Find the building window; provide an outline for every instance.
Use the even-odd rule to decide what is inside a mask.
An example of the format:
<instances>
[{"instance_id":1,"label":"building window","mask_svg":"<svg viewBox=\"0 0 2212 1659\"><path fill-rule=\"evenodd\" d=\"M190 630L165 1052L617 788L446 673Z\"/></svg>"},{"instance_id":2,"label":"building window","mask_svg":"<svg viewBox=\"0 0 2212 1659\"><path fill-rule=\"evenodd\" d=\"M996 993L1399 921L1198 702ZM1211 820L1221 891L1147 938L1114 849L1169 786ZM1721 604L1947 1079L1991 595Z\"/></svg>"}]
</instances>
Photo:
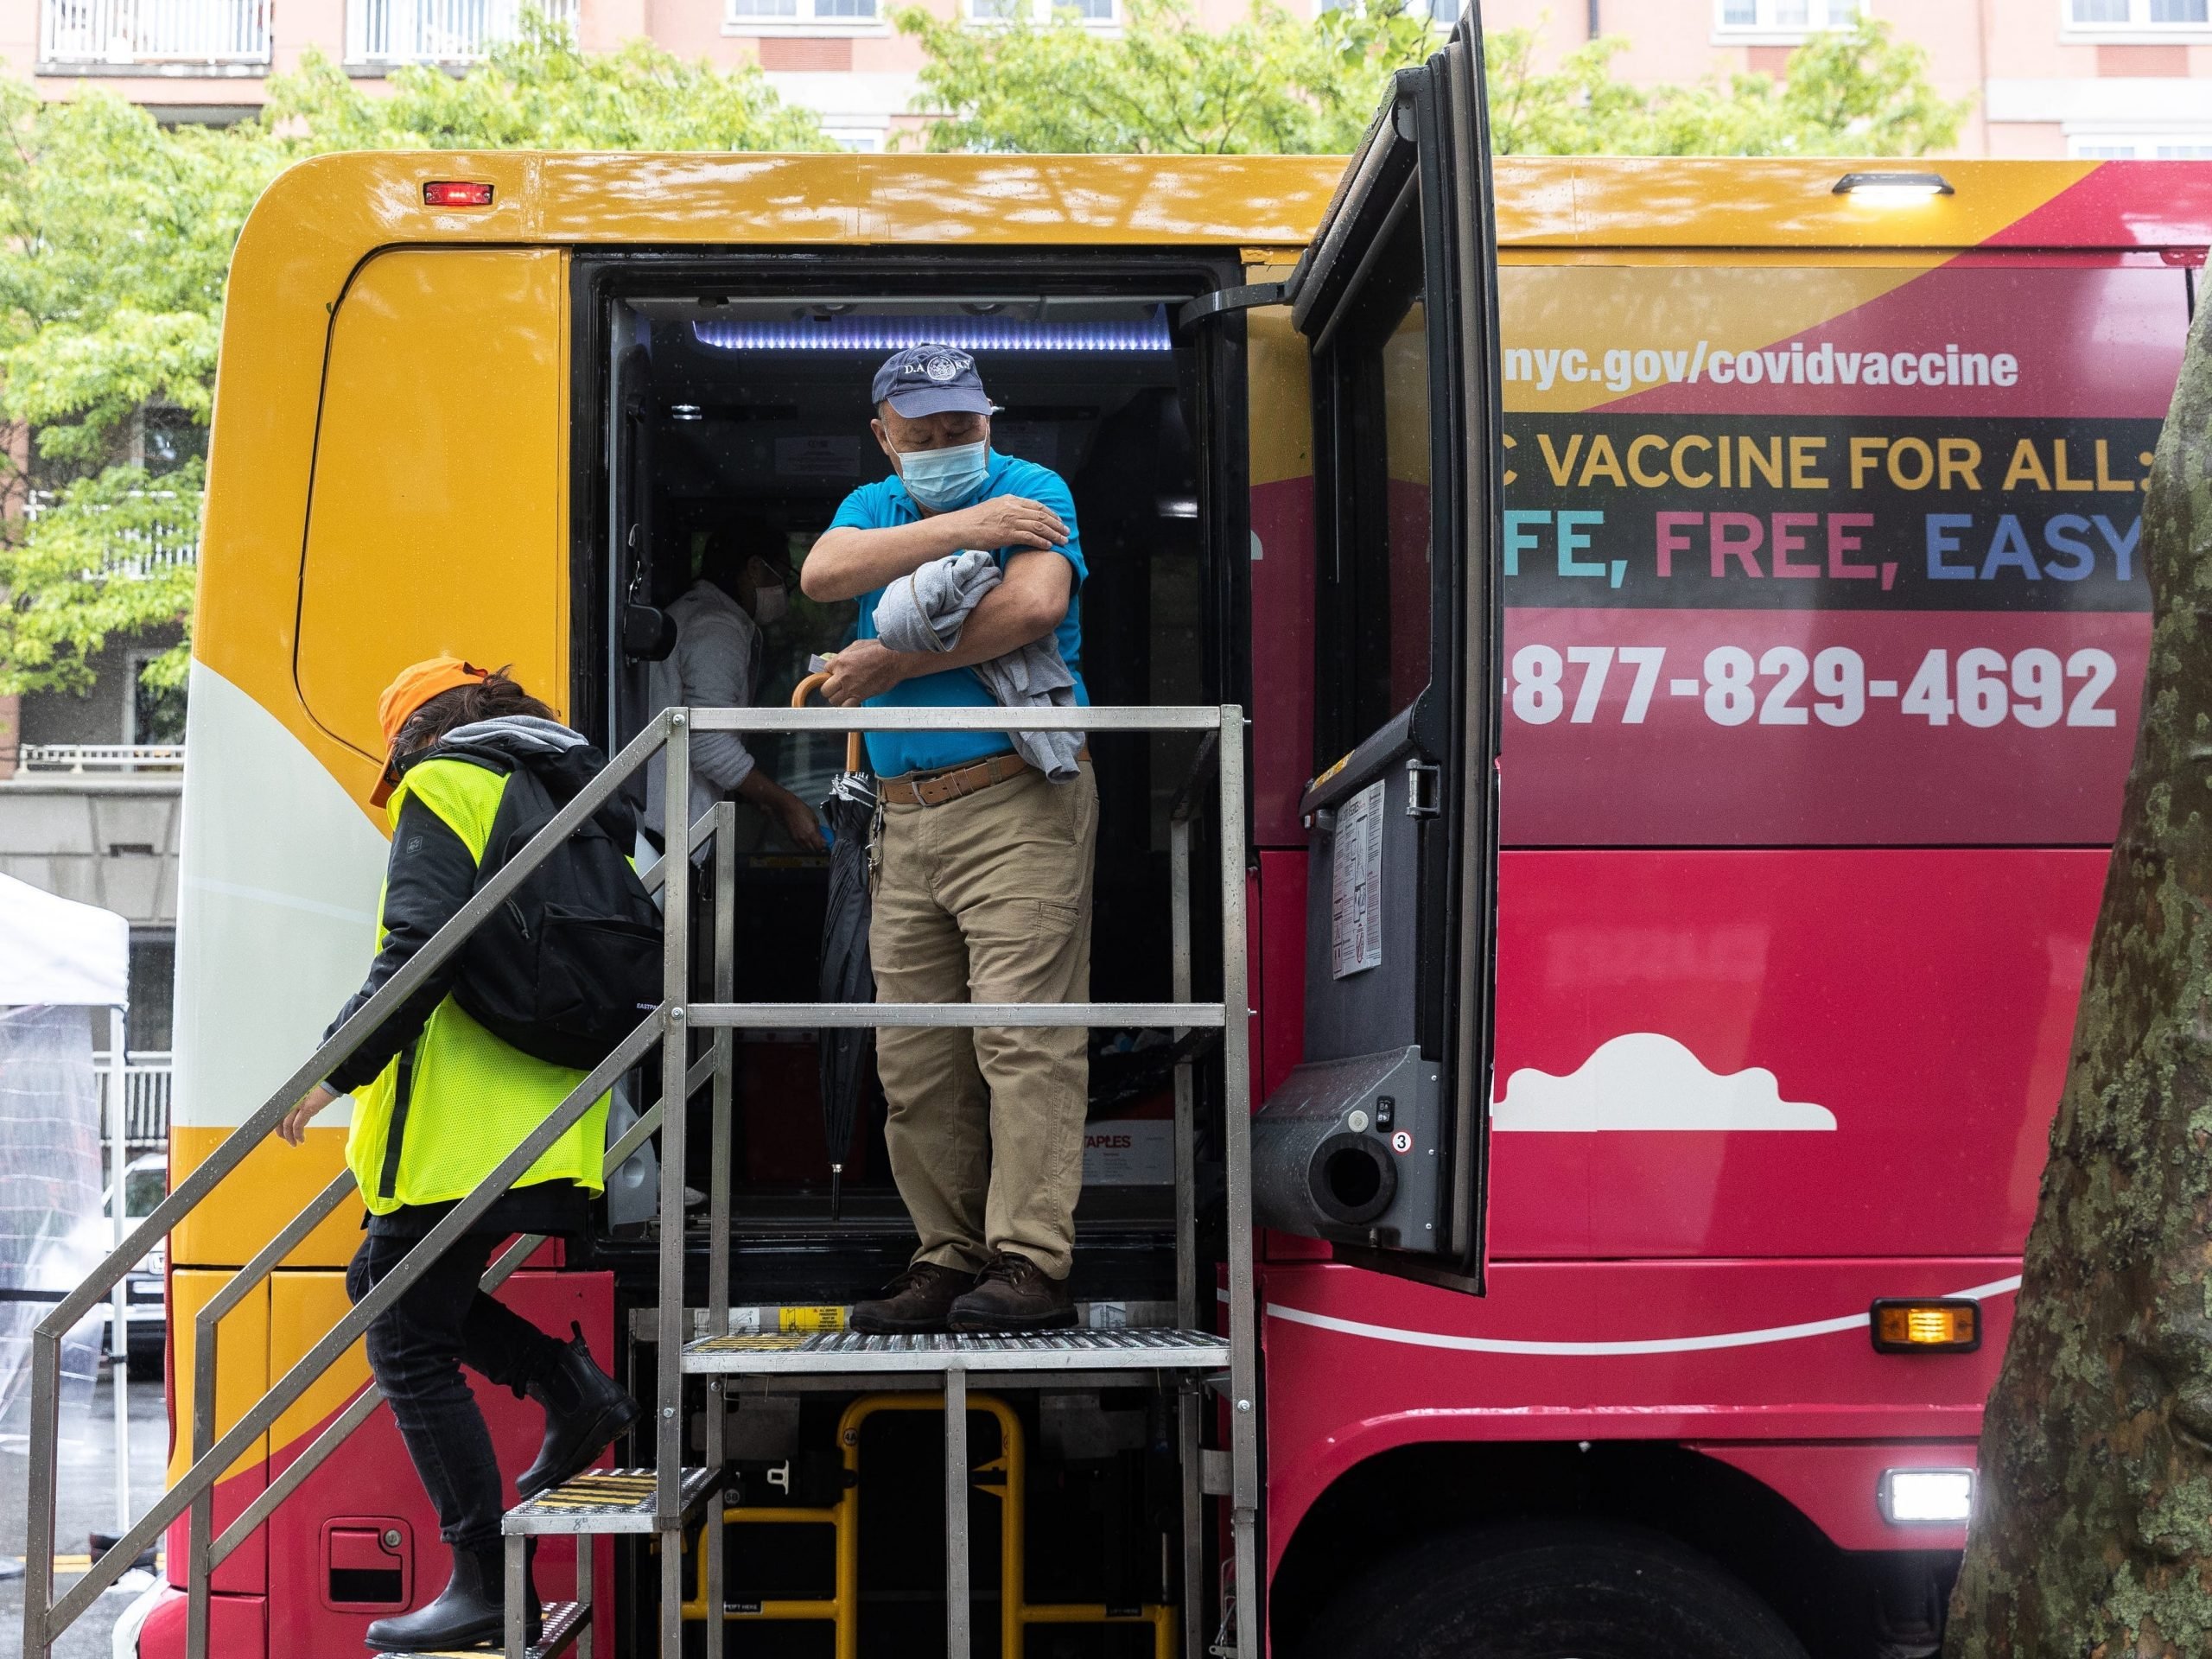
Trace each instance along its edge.
<instances>
[{"instance_id":1,"label":"building window","mask_svg":"<svg viewBox=\"0 0 2212 1659\"><path fill-rule=\"evenodd\" d=\"M1716 31L1733 35L1754 34L1776 36L1801 36L1810 32L1851 28L1863 9L1864 0L1717 0Z\"/></svg>"},{"instance_id":2,"label":"building window","mask_svg":"<svg viewBox=\"0 0 2212 1659\"><path fill-rule=\"evenodd\" d=\"M131 1051L168 1052L172 1046L175 968L175 930L167 928L133 928L130 936L128 967L130 1004L126 1017L125 1046Z\"/></svg>"},{"instance_id":3,"label":"building window","mask_svg":"<svg viewBox=\"0 0 2212 1659\"><path fill-rule=\"evenodd\" d=\"M879 17L879 0L726 0L725 31L742 31L762 25L875 23Z\"/></svg>"},{"instance_id":4,"label":"building window","mask_svg":"<svg viewBox=\"0 0 2212 1659\"><path fill-rule=\"evenodd\" d=\"M142 462L150 475L158 476L176 471L194 457L204 461L208 451L208 429L196 423L186 410L170 406L146 405L140 410L140 448Z\"/></svg>"},{"instance_id":5,"label":"building window","mask_svg":"<svg viewBox=\"0 0 2212 1659\"><path fill-rule=\"evenodd\" d=\"M2158 134L2092 132L2069 135L2069 157L2087 160L2212 160L2212 130Z\"/></svg>"},{"instance_id":6,"label":"building window","mask_svg":"<svg viewBox=\"0 0 2212 1659\"><path fill-rule=\"evenodd\" d=\"M969 16L979 22L1009 22L1023 19L1038 25L1047 25L1066 16L1087 25L1110 25L1119 22L1114 0L969 0Z\"/></svg>"},{"instance_id":7,"label":"building window","mask_svg":"<svg viewBox=\"0 0 2212 1659\"><path fill-rule=\"evenodd\" d=\"M2079 30L2107 31L2190 29L2212 26L2212 0L2065 0L2065 21L2069 28Z\"/></svg>"},{"instance_id":8,"label":"building window","mask_svg":"<svg viewBox=\"0 0 2212 1659\"><path fill-rule=\"evenodd\" d=\"M270 60L272 0L170 0L162 4L138 4L119 0L41 0L41 60L56 67L92 65L112 67L149 64L219 66L235 73L237 66L266 66Z\"/></svg>"},{"instance_id":9,"label":"building window","mask_svg":"<svg viewBox=\"0 0 2212 1659\"><path fill-rule=\"evenodd\" d=\"M127 659L131 692L125 741L134 746L175 746L185 742L186 691L182 686L163 686L149 682L146 672L155 658L153 653L134 653Z\"/></svg>"},{"instance_id":10,"label":"building window","mask_svg":"<svg viewBox=\"0 0 2212 1659\"><path fill-rule=\"evenodd\" d=\"M526 0L349 0L346 10L346 60L349 63L382 66L404 63L464 64L480 60L494 45L517 38ZM577 0L535 0L548 19L574 30L577 19Z\"/></svg>"}]
</instances>

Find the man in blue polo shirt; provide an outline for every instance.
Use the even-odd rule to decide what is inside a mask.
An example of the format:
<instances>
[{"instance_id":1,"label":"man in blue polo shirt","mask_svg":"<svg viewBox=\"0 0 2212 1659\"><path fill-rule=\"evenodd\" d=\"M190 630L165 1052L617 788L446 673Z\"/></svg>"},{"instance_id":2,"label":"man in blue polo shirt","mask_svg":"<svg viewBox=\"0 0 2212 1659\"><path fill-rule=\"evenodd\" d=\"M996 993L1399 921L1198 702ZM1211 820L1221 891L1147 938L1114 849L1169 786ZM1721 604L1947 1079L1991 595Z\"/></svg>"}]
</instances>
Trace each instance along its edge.
<instances>
[{"instance_id":1,"label":"man in blue polo shirt","mask_svg":"<svg viewBox=\"0 0 2212 1659\"><path fill-rule=\"evenodd\" d=\"M860 600L858 639L836 656L824 694L839 705L992 707L995 699L972 668L1052 635L1084 704L1078 590L1085 573L1070 490L1052 470L990 450L990 404L968 353L926 342L895 353L874 375L873 429L893 475L851 493L804 563L800 586L815 601ZM877 1061L888 1105L887 1140L894 1177L919 1237L911 1265L876 1299L855 1306L851 1325L861 1332L1031 1331L1073 1323L1068 1286L1088 1094L1086 1033L1079 1028L906 1029L880 1031ZM880 998L893 1002L1087 1001L1097 789L1086 756L1072 781L1056 784L1023 761L1002 733L918 731L868 734L868 752L884 799L869 944ZM975 607L951 650L920 654L893 652L876 642L874 612L886 586L938 559L970 549L991 552L1004 579Z\"/></svg>"}]
</instances>

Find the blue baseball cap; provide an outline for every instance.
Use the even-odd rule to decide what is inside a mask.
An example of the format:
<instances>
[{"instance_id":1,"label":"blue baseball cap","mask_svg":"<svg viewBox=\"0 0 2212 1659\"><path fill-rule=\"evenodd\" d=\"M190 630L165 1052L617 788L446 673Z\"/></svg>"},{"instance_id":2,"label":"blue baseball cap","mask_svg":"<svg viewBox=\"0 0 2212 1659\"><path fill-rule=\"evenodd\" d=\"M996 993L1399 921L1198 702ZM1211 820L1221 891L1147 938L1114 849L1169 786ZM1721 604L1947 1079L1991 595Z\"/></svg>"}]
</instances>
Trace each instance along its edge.
<instances>
[{"instance_id":1,"label":"blue baseball cap","mask_svg":"<svg viewBox=\"0 0 2212 1659\"><path fill-rule=\"evenodd\" d=\"M995 408L985 392L971 353L938 342L918 342L891 355L876 372L871 388L871 404L879 407L887 401L899 415L915 418L953 410L989 416Z\"/></svg>"}]
</instances>

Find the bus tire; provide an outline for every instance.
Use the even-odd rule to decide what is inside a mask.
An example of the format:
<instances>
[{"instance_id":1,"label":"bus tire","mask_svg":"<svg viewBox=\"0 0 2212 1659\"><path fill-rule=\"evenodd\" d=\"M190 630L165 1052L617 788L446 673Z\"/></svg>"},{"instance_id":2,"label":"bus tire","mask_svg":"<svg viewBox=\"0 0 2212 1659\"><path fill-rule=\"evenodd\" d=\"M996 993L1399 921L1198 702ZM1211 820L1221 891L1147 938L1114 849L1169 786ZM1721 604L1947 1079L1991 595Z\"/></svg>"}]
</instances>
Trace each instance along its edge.
<instances>
[{"instance_id":1,"label":"bus tire","mask_svg":"<svg viewBox=\"0 0 2212 1659\"><path fill-rule=\"evenodd\" d=\"M1663 1535L1624 1525L1577 1522L1534 1522L1455 1534L1422 1542L1359 1580L1331 1606L1299 1649L1302 1659L1807 1659L1805 1649L1773 1611L1719 1564Z\"/></svg>"}]
</instances>

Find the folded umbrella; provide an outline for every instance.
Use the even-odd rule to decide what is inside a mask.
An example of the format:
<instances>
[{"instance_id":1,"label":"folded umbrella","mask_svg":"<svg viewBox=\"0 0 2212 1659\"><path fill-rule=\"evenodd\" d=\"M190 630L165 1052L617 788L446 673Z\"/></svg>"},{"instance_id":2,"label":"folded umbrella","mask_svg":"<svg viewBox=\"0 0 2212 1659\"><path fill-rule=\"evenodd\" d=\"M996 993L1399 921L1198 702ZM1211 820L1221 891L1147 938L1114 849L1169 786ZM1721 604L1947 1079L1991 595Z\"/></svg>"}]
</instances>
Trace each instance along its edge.
<instances>
[{"instance_id":1,"label":"folded umbrella","mask_svg":"<svg viewBox=\"0 0 2212 1659\"><path fill-rule=\"evenodd\" d=\"M875 779L864 764L861 735L849 734L845 769L836 776L821 808L831 835L830 868L818 988L821 1001L873 1002L875 993L868 944L871 901L868 889L868 850L877 807ZM818 1035L820 1090L824 1136L830 1165L830 1211L832 1220L839 1217L843 1160L849 1147L875 1033L870 1027L823 1029ZM792 707L801 707L827 677L817 673L802 680L792 694Z\"/></svg>"}]
</instances>

